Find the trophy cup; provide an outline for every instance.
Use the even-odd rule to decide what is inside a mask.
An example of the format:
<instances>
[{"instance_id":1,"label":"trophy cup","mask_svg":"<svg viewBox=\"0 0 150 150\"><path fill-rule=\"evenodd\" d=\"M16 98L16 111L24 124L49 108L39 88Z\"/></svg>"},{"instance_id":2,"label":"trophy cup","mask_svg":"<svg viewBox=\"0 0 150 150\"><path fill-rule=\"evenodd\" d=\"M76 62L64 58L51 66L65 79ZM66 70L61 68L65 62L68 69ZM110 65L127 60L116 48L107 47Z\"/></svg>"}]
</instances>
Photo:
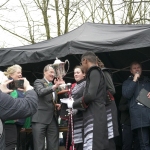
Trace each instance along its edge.
<instances>
[{"instance_id":1,"label":"trophy cup","mask_svg":"<svg viewBox=\"0 0 150 150\"><path fill-rule=\"evenodd\" d=\"M58 78L63 78L67 73L69 69L69 61L67 60L64 61L66 62L63 62L56 57L56 59L52 65L53 69L54 67L55 73L55 77ZM61 94L69 91L70 90L66 87L68 87L67 84L61 84L60 86L59 84L58 90L58 94ZM68 63L68 67L66 72L65 68L65 64Z\"/></svg>"}]
</instances>

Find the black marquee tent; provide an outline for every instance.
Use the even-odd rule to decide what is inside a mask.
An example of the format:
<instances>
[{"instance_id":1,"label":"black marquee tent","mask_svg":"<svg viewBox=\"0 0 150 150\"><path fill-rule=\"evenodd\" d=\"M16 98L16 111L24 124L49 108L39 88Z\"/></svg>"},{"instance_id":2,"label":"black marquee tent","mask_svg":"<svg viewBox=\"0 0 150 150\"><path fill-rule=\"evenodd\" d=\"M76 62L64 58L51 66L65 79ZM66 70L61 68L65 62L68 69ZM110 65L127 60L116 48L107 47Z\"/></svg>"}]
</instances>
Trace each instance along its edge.
<instances>
[{"instance_id":1,"label":"black marquee tent","mask_svg":"<svg viewBox=\"0 0 150 150\"><path fill-rule=\"evenodd\" d=\"M63 57L72 54L81 54L85 52L86 51L92 51L96 53L109 52L119 51L126 50L143 48L150 47L150 25L118 25L86 23L71 32L70 32L61 36L35 44L25 46L9 48L0 49L0 66L3 66L15 64L21 64L41 62L42 61L55 59L55 57Z\"/></svg>"},{"instance_id":2,"label":"black marquee tent","mask_svg":"<svg viewBox=\"0 0 150 150\"><path fill-rule=\"evenodd\" d=\"M123 81L128 77L129 73L129 65L132 61L137 60L143 64L143 74L150 75L149 68L150 70L150 25L117 25L89 23L85 23L76 29L68 33L58 37L31 45L9 48L0 49L0 69L4 70L7 66L15 64L20 64L23 68L23 75L30 79L32 83L36 78L42 77L42 70L45 65L49 63L53 63L55 58L57 57L63 61L67 58L70 62L70 67L69 72L64 78L68 81L72 80L73 76L72 72L75 65L79 65L80 61L81 54L87 51L91 51L95 52L104 63L106 67L112 69L115 86L120 88Z\"/></svg>"},{"instance_id":3,"label":"black marquee tent","mask_svg":"<svg viewBox=\"0 0 150 150\"><path fill-rule=\"evenodd\" d=\"M149 76L150 76L150 25L114 25L89 23L85 23L85 24L70 32L61 36L48 40L36 44L30 45L10 48L0 49L0 70L4 70L8 66L15 64L20 64L23 69L23 75L33 83L36 78L42 78L42 71L45 65L49 63L53 63L56 57L64 61L68 59L70 63L70 68L68 73L64 78L66 82L73 82L73 68L80 63L81 54L87 51L93 51L104 63L106 67L110 68L113 74L113 78L116 90L115 98L117 106L119 102L121 94L121 87L122 83L130 74L129 66L132 61L138 61L142 63L143 67L143 74ZM117 139L120 141L121 137Z\"/></svg>"}]
</instances>

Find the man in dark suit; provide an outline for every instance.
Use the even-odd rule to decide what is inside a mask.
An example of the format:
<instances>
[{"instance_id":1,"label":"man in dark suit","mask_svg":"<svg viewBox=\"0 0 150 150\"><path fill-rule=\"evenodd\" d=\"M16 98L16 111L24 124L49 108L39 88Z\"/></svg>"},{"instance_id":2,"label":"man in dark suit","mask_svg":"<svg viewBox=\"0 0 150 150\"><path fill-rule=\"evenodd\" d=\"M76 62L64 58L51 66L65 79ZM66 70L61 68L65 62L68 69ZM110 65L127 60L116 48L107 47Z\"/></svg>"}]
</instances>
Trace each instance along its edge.
<instances>
[{"instance_id":1,"label":"man in dark suit","mask_svg":"<svg viewBox=\"0 0 150 150\"><path fill-rule=\"evenodd\" d=\"M44 78L42 79L37 79L34 83L34 87L39 97L38 111L33 115L32 120L32 129L33 135L34 149L37 150L44 150L45 144L45 138L46 136L47 146L47 150L58 150L59 144L59 138L58 125L57 121L58 121L56 114L56 109L60 109L60 105L58 104L57 103L56 98L57 100L57 95L55 91L58 86L65 82L61 79L55 80L54 85L52 84L52 80L53 82L55 72L51 65L46 65L43 71L44 74Z\"/></svg>"}]
</instances>

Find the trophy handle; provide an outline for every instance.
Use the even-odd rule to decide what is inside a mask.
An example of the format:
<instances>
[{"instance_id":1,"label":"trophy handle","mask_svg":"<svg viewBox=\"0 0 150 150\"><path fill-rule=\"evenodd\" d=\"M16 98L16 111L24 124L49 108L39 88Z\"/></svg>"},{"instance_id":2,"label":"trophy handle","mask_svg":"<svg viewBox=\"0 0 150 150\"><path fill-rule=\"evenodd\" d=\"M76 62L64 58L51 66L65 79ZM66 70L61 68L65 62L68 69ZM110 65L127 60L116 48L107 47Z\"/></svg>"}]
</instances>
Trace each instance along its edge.
<instances>
[{"instance_id":1,"label":"trophy handle","mask_svg":"<svg viewBox=\"0 0 150 150\"><path fill-rule=\"evenodd\" d=\"M68 68L66 72L66 75L69 70L70 64L68 60L65 60L65 64L68 63Z\"/></svg>"}]
</instances>

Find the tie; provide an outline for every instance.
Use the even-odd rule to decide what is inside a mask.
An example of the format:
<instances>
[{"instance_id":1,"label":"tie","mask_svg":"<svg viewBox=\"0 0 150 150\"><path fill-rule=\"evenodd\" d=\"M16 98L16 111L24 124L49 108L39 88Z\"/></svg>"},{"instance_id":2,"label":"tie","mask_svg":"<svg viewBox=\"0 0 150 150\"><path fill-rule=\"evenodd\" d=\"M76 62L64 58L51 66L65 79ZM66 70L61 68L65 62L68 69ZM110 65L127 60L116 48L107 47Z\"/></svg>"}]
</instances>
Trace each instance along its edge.
<instances>
[{"instance_id":1,"label":"tie","mask_svg":"<svg viewBox=\"0 0 150 150\"><path fill-rule=\"evenodd\" d=\"M49 82L48 85L51 86L53 85L52 82Z\"/></svg>"},{"instance_id":2,"label":"tie","mask_svg":"<svg viewBox=\"0 0 150 150\"><path fill-rule=\"evenodd\" d=\"M55 103L56 105L55 98L55 94L56 93L52 92L53 102L55 108L55 112L56 114L56 110ZM48 84L49 86L53 86L52 82L49 82Z\"/></svg>"}]
</instances>

